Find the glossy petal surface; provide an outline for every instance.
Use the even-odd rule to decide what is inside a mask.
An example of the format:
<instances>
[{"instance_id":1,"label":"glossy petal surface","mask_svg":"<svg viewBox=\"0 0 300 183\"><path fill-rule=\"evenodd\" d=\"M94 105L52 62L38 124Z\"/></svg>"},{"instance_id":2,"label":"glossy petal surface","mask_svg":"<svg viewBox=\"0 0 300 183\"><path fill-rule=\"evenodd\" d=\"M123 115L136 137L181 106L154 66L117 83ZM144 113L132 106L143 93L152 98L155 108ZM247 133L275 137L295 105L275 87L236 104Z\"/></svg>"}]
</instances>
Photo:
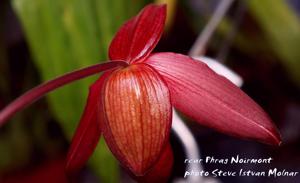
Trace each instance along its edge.
<instances>
[{"instance_id":1,"label":"glossy petal surface","mask_svg":"<svg viewBox=\"0 0 300 183\"><path fill-rule=\"evenodd\" d=\"M227 134L240 137L255 139L270 144L274 144L278 145L280 142L280 136L277 130L266 113L249 97L237 87L225 78L217 74L213 71L205 64L194 60L189 57L183 55L171 53L158 53L151 56L148 59L146 63L153 67L162 75L168 86L171 94L172 102L174 107L196 120L201 124L215 129Z\"/></svg>"},{"instance_id":2,"label":"glossy petal surface","mask_svg":"<svg viewBox=\"0 0 300 183\"><path fill-rule=\"evenodd\" d=\"M116 35L112 41L109 50L109 56L111 60L123 60L132 63L136 61L141 60L150 54L156 45L160 38L163 31L164 26L166 17L166 5L154 5L152 4L147 6L142 10L138 16L134 17L127 22L121 27Z\"/></svg>"},{"instance_id":3,"label":"glossy petal surface","mask_svg":"<svg viewBox=\"0 0 300 183\"><path fill-rule=\"evenodd\" d=\"M86 106L78 127L73 138L67 157L66 169L67 173L71 174L82 168L86 162L93 152L95 148L98 143L101 133L100 124L99 118L97 114L97 105L100 100L100 96L103 84L109 73L106 73L98 79L90 88L90 89Z\"/></svg>"},{"instance_id":4,"label":"glossy petal surface","mask_svg":"<svg viewBox=\"0 0 300 183\"><path fill-rule=\"evenodd\" d=\"M104 108L106 115L106 120L103 133L108 145L119 161L124 166L136 175L144 175L147 170L152 167L157 160L168 140L171 122L171 106L169 93L168 89L158 74L149 66L145 64L135 64L126 68L114 72L108 79L105 87L104 96Z\"/></svg>"},{"instance_id":5,"label":"glossy petal surface","mask_svg":"<svg viewBox=\"0 0 300 183\"><path fill-rule=\"evenodd\" d=\"M140 177L134 177L138 182L143 183L166 183L168 180L171 174L174 159L172 149L170 144L168 144L161 155L159 160L158 161L154 166L154 167L149 170L144 176Z\"/></svg>"}]
</instances>

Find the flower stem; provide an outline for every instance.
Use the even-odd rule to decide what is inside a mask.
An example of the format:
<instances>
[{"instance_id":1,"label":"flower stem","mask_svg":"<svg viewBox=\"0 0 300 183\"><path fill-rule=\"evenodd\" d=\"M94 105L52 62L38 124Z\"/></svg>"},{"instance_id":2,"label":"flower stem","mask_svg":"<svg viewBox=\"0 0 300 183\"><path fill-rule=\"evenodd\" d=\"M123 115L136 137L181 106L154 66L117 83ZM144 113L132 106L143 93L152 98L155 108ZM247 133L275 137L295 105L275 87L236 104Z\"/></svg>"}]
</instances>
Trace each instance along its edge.
<instances>
[{"instance_id":1,"label":"flower stem","mask_svg":"<svg viewBox=\"0 0 300 183\"><path fill-rule=\"evenodd\" d=\"M37 100L44 96L48 93L58 88L75 81L98 73L104 71L108 70L122 66L124 67L128 65L126 62L120 61L114 61L112 62L108 62L100 64L93 65L85 68L74 71L71 72L44 83L30 90L15 100L6 107L0 112L0 127L5 124L6 121L11 118L14 114L23 109Z\"/></svg>"}]
</instances>

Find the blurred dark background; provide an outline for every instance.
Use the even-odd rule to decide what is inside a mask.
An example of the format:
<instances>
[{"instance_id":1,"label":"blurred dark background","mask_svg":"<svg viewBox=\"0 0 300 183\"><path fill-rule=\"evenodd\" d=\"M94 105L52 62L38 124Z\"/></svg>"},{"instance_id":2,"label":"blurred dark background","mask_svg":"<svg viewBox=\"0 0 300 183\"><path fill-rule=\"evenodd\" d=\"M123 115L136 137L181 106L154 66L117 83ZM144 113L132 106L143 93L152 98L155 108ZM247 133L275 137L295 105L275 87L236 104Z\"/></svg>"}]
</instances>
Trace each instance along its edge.
<instances>
[{"instance_id":1,"label":"blurred dark background","mask_svg":"<svg viewBox=\"0 0 300 183\"><path fill-rule=\"evenodd\" d=\"M233 2L206 46L205 55L216 59L238 73L245 80L242 89L266 110L280 130L283 141L281 147L273 147L255 142L246 141L223 135L187 120L187 124L193 131L203 157L212 156L223 158L239 155L251 158L273 157L271 165L235 165L203 164L206 170L220 169L229 170L250 169L260 171L272 168L285 169L289 171L300 171L300 20L300 0L279 1L267 0L232 1ZM107 49L111 39L118 28L125 20L134 15L146 4L153 1L146 0L32 0L1 0L0 5L0 109L29 89L45 81L69 71L96 63L107 59ZM92 77L63 88L36 103L18 114L0 129L0 182L64 182L64 158L84 105L89 85L96 77ZM207 24L222 0L157 0L156 2L168 3L168 18L165 33L155 51L169 51L187 54L201 31ZM88 165L81 173L79 182L129 182L128 178L111 155L102 139ZM300 182L300 176L271 178L265 177L218 177L220 181L226 183L250 182L263 183ZM171 135L172 145L175 155L175 163L171 181L183 176L185 168L183 149L176 136Z\"/></svg>"}]
</instances>

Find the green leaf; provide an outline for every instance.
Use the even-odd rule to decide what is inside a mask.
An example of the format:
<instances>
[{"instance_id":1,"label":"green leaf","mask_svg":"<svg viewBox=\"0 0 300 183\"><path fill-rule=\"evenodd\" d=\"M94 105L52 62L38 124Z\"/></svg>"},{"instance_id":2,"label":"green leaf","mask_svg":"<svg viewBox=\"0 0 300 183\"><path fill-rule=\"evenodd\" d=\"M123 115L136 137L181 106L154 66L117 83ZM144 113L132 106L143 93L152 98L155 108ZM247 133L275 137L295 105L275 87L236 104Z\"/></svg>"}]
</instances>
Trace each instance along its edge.
<instances>
[{"instance_id":1,"label":"green leaf","mask_svg":"<svg viewBox=\"0 0 300 183\"><path fill-rule=\"evenodd\" d=\"M100 176L101 182L110 182L112 183L121 182L118 180L119 178L118 172L115 171L117 168L118 170L117 161L109 150L103 138L102 138L99 143L93 155L90 160L92 166L95 173L96 174Z\"/></svg>"},{"instance_id":2,"label":"green leaf","mask_svg":"<svg viewBox=\"0 0 300 183\"><path fill-rule=\"evenodd\" d=\"M251 12L254 16L265 34L274 52L281 60L283 64L289 72L298 85L300 87L300 54L299 50L300 46L300 23L298 17L288 5L286 1L282 0L250 0L245 2L247 2Z\"/></svg>"},{"instance_id":3,"label":"green leaf","mask_svg":"<svg viewBox=\"0 0 300 183\"><path fill-rule=\"evenodd\" d=\"M107 58L107 48L114 34L124 21L138 12L147 1L119 0L13 0L12 3L15 11L20 20L35 63L43 80L45 81L70 71L103 61ZM49 95L48 99L52 111L57 119L60 123L67 137L71 139L81 115L87 95L89 85L97 78L95 77L79 81L56 91ZM118 182L118 167L116 162L109 151L106 146L102 144L97 149L93 156L91 163L103 182Z\"/></svg>"}]
</instances>

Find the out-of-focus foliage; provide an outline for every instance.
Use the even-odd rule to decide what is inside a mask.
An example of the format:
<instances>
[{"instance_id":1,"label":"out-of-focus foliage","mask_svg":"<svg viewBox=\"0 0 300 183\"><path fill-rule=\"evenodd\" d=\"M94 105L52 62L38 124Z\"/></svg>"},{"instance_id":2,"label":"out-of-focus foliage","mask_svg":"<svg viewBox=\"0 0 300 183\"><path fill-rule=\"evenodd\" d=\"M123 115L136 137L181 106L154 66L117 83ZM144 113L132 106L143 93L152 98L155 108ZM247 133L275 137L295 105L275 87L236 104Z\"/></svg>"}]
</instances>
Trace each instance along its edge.
<instances>
[{"instance_id":1,"label":"out-of-focus foliage","mask_svg":"<svg viewBox=\"0 0 300 183\"><path fill-rule=\"evenodd\" d=\"M12 3L14 9L20 20L32 54L33 59L43 80L45 81L70 71L106 60L107 58L107 48L114 34L122 23L140 10L148 0L137 1L131 0L13 0ZM93 77L70 85L63 88L50 94L48 98L53 112L60 123L67 137L70 139L77 125L85 103L89 85L97 78ZM118 182L118 166L103 142L95 152L92 163L95 170L104 182Z\"/></svg>"},{"instance_id":2,"label":"out-of-focus foliage","mask_svg":"<svg viewBox=\"0 0 300 183\"><path fill-rule=\"evenodd\" d=\"M167 16L166 25L166 29L169 29L170 25L171 27L172 21L173 20L174 20L175 13L176 9L177 0L155 0L156 3L161 4L166 4L167 6Z\"/></svg>"},{"instance_id":3,"label":"out-of-focus foliage","mask_svg":"<svg viewBox=\"0 0 300 183\"><path fill-rule=\"evenodd\" d=\"M300 88L300 54L299 50L300 46L300 19L290 3L286 0L277 0L275 1L271 0L245 0L241 1L235 1L235 5L230 9L231 15L224 17L221 23L218 27L218 33L209 44L214 43L219 33L223 39L232 36L231 34L238 21L242 21L244 27L240 27L234 34L234 40L235 47L247 54L251 55L252 54L262 53L267 54L274 58L273 60L279 60L291 78ZM213 13L215 9L219 4L218 0L211 1L205 0L198 1L196 0L189 0L187 4L193 12L193 16L188 18L193 19L193 26L200 31L202 30ZM238 6L245 7L248 17L243 13L237 14ZM209 15L204 24L201 21L207 13ZM213 48L220 47L219 39ZM237 16L239 16L245 17L243 18ZM244 21L250 21L247 23Z\"/></svg>"},{"instance_id":4,"label":"out-of-focus foliage","mask_svg":"<svg viewBox=\"0 0 300 183\"><path fill-rule=\"evenodd\" d=\"M246 1L249 8L252 14L260 25L264 32L275 54L279 57L283 64L296 82L300 87L300 54L299 50L300 46L300 22L295 12L288 6L287 1L281 0L250 0Z\"/></svg>"}]
</instances>

